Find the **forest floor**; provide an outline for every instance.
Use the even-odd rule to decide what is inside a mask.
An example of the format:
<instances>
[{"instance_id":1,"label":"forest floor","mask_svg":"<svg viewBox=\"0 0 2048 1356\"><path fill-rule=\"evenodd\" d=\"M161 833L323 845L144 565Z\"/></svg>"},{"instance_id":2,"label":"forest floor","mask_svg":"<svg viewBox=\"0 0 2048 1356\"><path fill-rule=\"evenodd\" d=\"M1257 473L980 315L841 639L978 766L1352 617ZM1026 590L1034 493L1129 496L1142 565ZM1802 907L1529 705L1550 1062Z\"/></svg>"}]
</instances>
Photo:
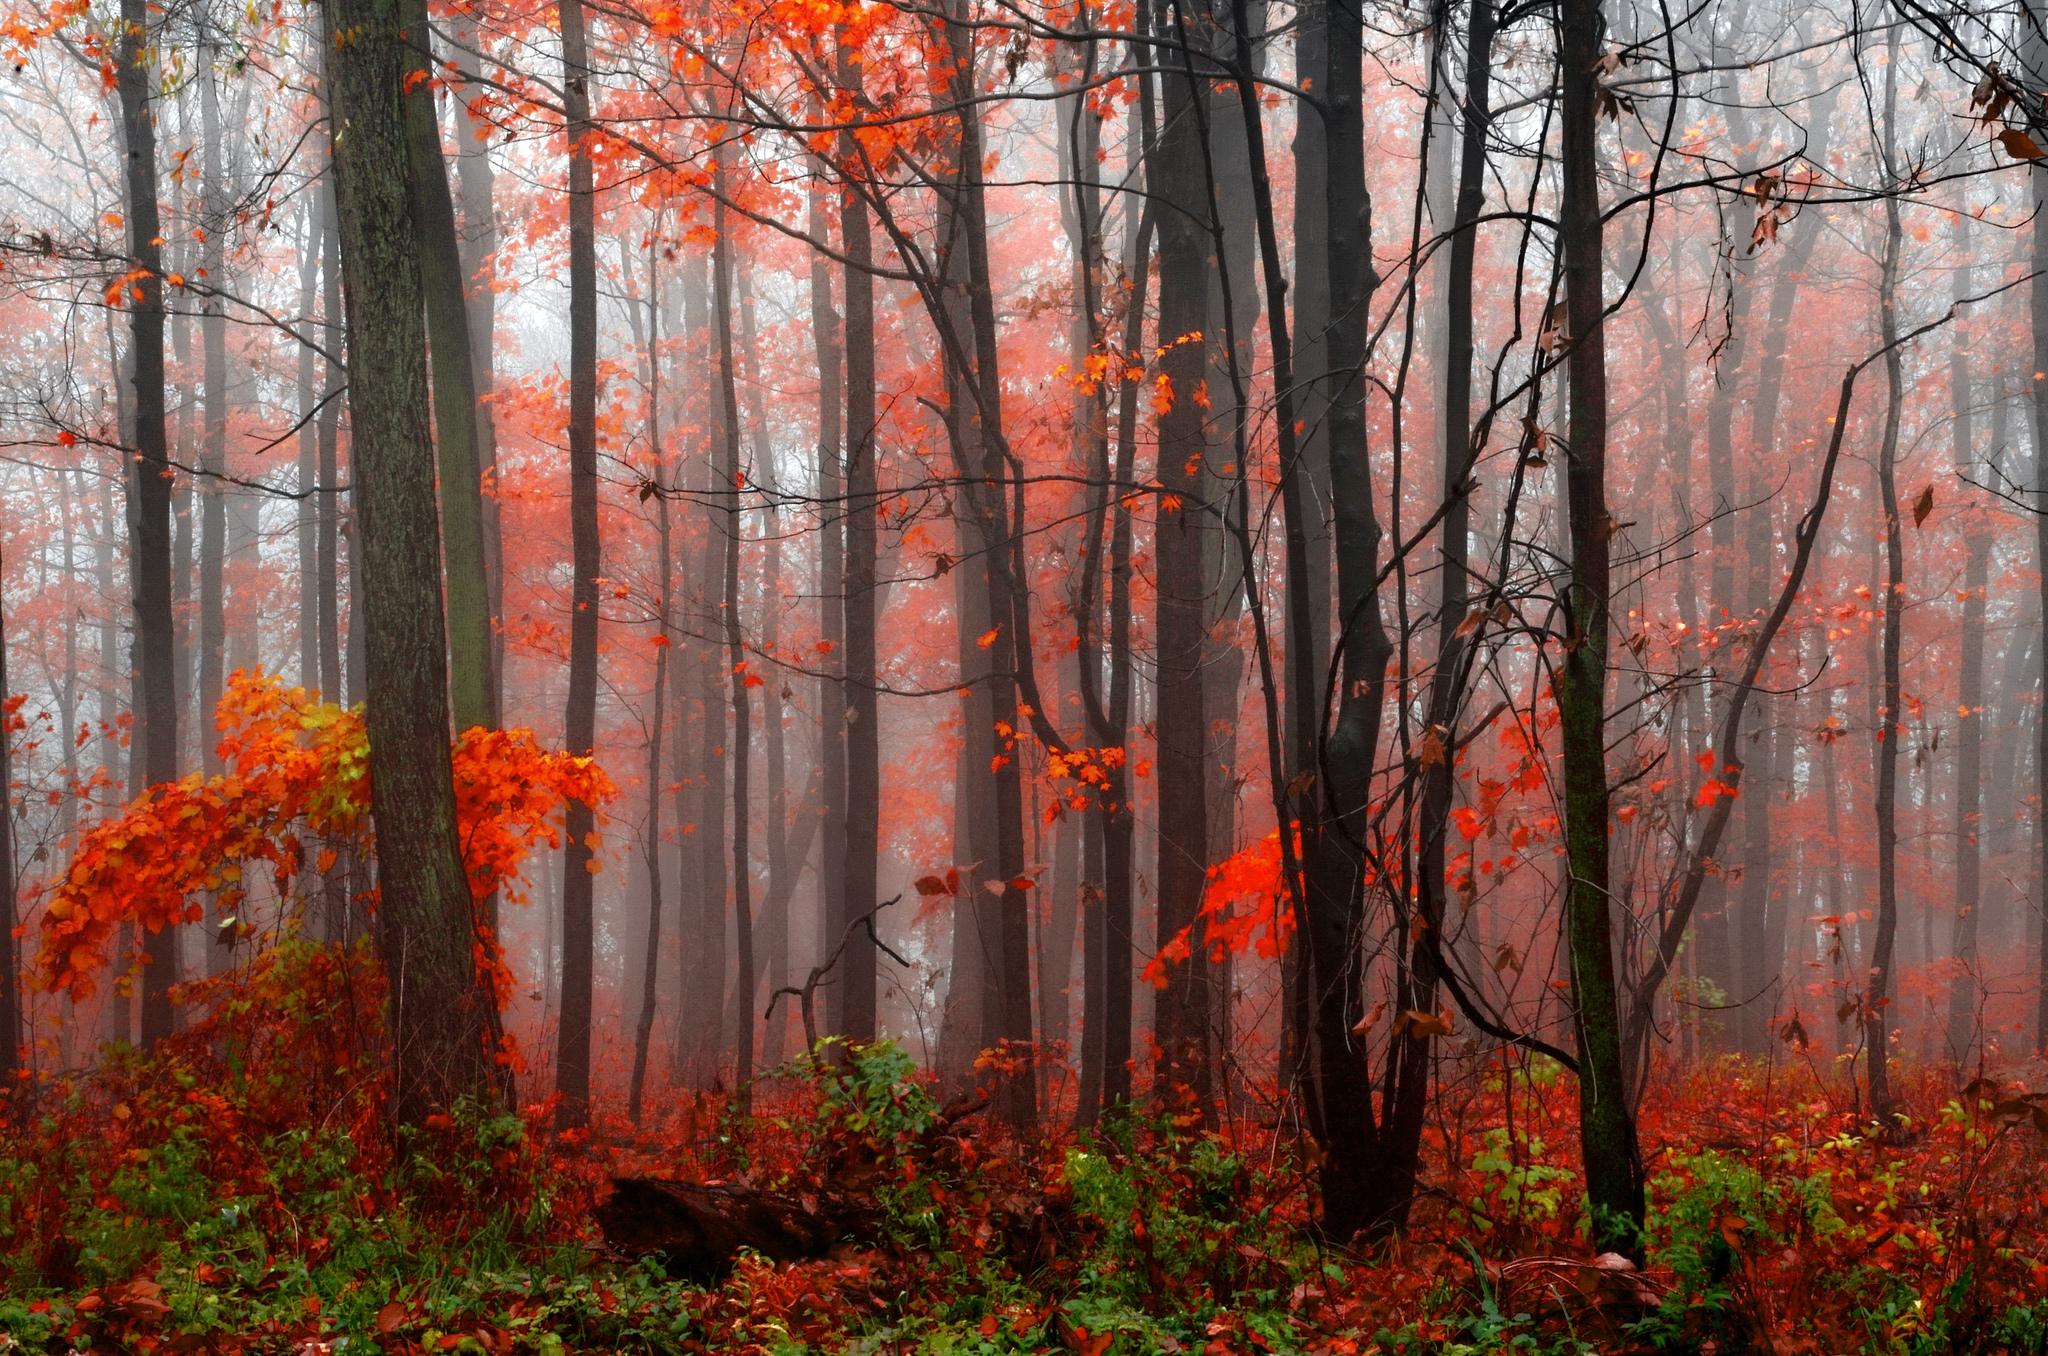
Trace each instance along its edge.
<instances>
[{"instance_id":1,"label":"forest floor","mask_svg":"<svg viewBox=\"0 0 2048 1356\"><path fill-rule=\"evenodd\" d=\"M1428 1135L1423 1192L1405 1234L1345 1252L1312 1234L1312 1153L1295 1137L1249 1120L1208 1132L1163 1117L1021 1141L978 1115L949 1122L893 1045L758 1084L750 1113L730 1096L667 1100L637 1133L619 1118L562 1141L545 1134L547 1112L438 1118L411 1136L393 1136L362 1067L201 1026L149 1059L113 1054L96 1071L45 1085L33 1114L0 1127L0 1351L555 1354L588 1351L1129 1354L1735 1351L1870 1353L2048 1352L2048 1101L2017 1080L1958 1089L1946 1071L1906 1072L1908 1130L1882 1137L1856 1115L1849 1079L1826 1060L1722 1061L1656 1081L1642 1115L1652 1194L1648 1268L1636 1273L1593 1258L1582 1239L1571 1080L1540 1062L1450 1056ZM669 1278L652 1260L627 1261L602 1241L594 1215L620 1174L734 1182L808 1199L857 1195L873 1209L871 1237L815 1260L778 1263L743 1255L722 1279Z\"/></svg>"}]
</instances>

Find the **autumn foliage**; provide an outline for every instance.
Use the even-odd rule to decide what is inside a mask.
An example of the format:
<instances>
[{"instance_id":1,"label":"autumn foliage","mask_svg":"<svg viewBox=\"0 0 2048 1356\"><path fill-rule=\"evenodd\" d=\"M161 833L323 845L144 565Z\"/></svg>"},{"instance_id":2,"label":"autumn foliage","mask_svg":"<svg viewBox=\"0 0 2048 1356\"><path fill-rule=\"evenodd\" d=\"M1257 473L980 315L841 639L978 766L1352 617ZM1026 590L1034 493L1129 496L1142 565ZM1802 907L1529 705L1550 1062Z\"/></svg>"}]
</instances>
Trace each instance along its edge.
<instances>
[{"instance_id":1,"label":"autumn foliage","mask_svg":"<svg viewBox=\"0 0 2048 1356\"><path fill-rule=\"evenodd\" d=\"M36 966L44 982L82 998L94 991L94 972L110 964L110 942L124 922L154 934L171 925L202 921L207 897L224 925L247 929L237 918L264 870L279 901L291 901L309 877L335 872L342 851L373 851L367 738L360 711L318 702L272 675L236 673L219 707L220 755L228 770L217 776L188 775L176 784L154 787L116 815L83 831L68 869L48 893ZM560 808L572 796L596 807L615 797L615 788L594 760L546 751L529 731L475 729L456 739L452 751L460 834L472 892L480 902L496 892L520 901L519 866L535 845L561 846Z\"/></svg>"}]
</instances>

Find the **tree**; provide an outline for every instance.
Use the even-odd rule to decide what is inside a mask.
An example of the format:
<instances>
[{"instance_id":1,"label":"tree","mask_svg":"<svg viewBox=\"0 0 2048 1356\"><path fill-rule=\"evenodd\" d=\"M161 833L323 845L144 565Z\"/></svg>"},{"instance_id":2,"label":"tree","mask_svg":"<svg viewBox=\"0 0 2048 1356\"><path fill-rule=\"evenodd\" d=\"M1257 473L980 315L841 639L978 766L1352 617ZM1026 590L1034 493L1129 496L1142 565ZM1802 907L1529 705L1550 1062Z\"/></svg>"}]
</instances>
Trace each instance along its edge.
<instances>
[{"instance_id":1,"label":"tree","mask_svg":"<svg viewBox=\"0 0 2048 1356\"><path fill-rule=\"evenodd\" d=\"M597 319L594 181L590 141L596 130L590 119L590 68L581 0L557 0L564 68L565 135L569 154L568 212L569 222L570 357L569 466L573 569L569 688L565 716L565 746L574 755L589 757L594 749L598 667L599 577L602 567L597 498ZM587 1125L590 1098L594 930L593 879L596 869L593 806L572 801L567 818L568 845L564 854L562 1000L557 1059L558 1130Z\"/></svg>"},{"instance_id":2,"label":"tree","mask_svg":"<svg viewBox=\"0 0 2048 1356\"><path fill-rule=\"evenodd\" d=\"M441 557L426 360L425 306L410 193L413 146L406 123L403 90L411 64L404 0L329 0L328 25L352 39L331 49L334 174L349 315L349 392L367 678L366 705L380 891L377 940L390 993L395 1115L411 1125L465 1097L489 1097L494 1084L496 999L477 975L475 919L458 837L448 733L446 642L439 585Z\"/></svg>"},{"instance_id":3,"label":"tree","mask_svg":"<svg viewBox=\"0 0 2048 1356\"><path fill-rule=\"evenodd\" d=\"M1610 816L1605 709L1611 600L1610 547L1616 528L1606 500L1608 413L1601 217L1598 193L1598 65L1603 26L1598 0L1563 0L1560 13L1561 151L1563 182L1560 226L1566 306L1570 403L1568 490L1571 562L1562 653L1551 672L1560 718L1569 881L1565 908L1587 1192L1596 1247L1640 1257L1646 1204L1643 1168L1623 1072L1621 1026L1610 917Z\"/></svg>"},{"instance_id":4,"label":"tree","mask_svg":"<svg viewBox=\"0 0 2048 1356\"><path fill-rule=\"evenodd\" d=\"M171 783L177 776L176 646L171 594L171 470L166 442L161 232L150 60L153 49L145 0L123 0L117 58L117 87L121 101L130 277L126 281L130 319L130 375L134 396L132 427L138 454L131 471L135 508L130 570L137 642L142 785ZM177 930L164 930L150 944L143 977L142 1042L147 1047L174 1029L168 991L181 973Z\"/></svg>"}]
</instances>

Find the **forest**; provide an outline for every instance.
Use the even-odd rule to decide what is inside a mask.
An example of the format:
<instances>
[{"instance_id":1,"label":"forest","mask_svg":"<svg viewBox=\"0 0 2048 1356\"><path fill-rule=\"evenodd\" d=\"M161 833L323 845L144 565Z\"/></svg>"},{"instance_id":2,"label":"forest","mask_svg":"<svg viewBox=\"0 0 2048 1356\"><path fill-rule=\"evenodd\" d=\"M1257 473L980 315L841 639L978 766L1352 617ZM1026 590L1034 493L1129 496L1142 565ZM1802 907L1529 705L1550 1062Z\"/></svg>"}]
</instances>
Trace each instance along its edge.
<instances>
[{"instance_id":1,"label":"forest","mask_svg":"<svg viewBox=\"0 0 2048 1356\"><path fill-rule=\"evenodd\" d=\"M2048 1352L2048 4L2027 0L779 0L3 0L0 29L0 1352L556 1356L574 1352L1367 1356Z\"/></svg>"}]
</instances>

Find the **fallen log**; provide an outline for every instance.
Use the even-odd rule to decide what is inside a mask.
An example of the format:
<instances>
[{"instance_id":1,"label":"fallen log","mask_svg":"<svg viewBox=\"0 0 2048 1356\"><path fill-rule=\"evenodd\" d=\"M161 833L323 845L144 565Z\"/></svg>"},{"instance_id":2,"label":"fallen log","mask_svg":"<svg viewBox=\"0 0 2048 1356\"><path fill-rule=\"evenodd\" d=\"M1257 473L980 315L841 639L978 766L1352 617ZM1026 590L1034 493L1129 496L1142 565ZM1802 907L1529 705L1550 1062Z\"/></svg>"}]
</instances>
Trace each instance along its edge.
<instances>
[{"instance_id":1,"label":"fallen log","mask_svg":"<svg viewBox=\"0 0 2048 1356\"><path fill-rule=\"evenodd\" d=\"M616 1178L611 1196L595 1214L608 1246L631 1259L653 1257L670 1276L712 1279L728 1273L741 1250L751 1250L779 1263L823 1256L843 1241L872 1242L875 1231L873 1205L837 1197L766 1191L732 1184L700 1184L648 1178Z\"/></svg>"}]
</instances>

